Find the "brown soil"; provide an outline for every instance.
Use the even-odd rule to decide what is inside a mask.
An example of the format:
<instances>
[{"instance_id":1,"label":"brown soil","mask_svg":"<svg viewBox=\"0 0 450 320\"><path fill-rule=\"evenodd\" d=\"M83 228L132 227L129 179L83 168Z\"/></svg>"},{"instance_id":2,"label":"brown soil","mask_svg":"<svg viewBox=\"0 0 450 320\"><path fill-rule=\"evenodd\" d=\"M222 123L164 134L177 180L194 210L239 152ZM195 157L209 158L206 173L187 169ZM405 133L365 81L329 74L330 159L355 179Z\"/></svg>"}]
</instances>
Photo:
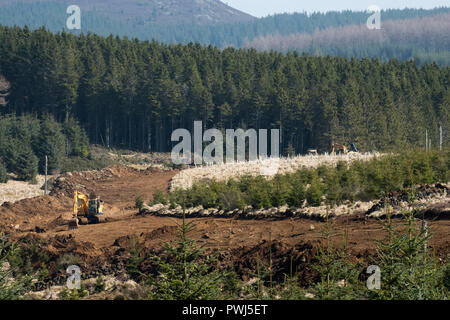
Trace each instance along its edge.
<instances>
[{"instance_id":1,"label":"brown soil","mask_svg":"<svg viewBox=\"0 0 450 320\"><path fill-rule=\"evenodd\" d=\"M0 230L6 231L13 238L23 238L25 242L30 242L34 239L41 239L42 248L55 258L65 253L73 253L79 255L87 265L101 266L107 262L118 265L121 260L126 260L134 239L148 250L159 250L164 242L174 240L177 235L176 224L182 220L164 217L150 216L138 216L134 204L136 196L141 195L148 201L157 188L167 191L171 179L178 171L161 172L157 171L114 167L105 170L65 175L55 182L55 187L50 195L23 200L13 204L5 203L0 208ZM311 261L314 251L322 236L326 223L303 218L270 220L241 220L234 218L217 218L209 217L188 219L197 225L191 236L210 252L218 252L224 265L234 265L244 278L256 264L256 259L273 254L275 263L287 274L292 259L293 267L301 272L307 272L307 264ZM383 240L387 233L383 230L383 221L369 219L355 215L330 220L336 235L332 238L335 245L343 242L345 232L348 234L348 245L356 258L374 253L375 245L373 240ZM82 226L75 230L68 230L67 223L71 216L72 208L72 195L75 188L85 192L93 192L102 198L105 202L106 223ZM450 220L430 220L428 222L433 234L430 246L442 257L446 257L450 251ZM402 224L401 220L394 218L395 224ZM54 264L48 269L58 268Z\"/></svg>"},{"instance_id":2,"label":"brown soil","mask_svg":"<svg viewBox=\"0 0 450 320\"><path fill-rule=\"evenodd\" d=\"M26 232L33 231L37 228L46 232L46 236L51 236L63 230L67 230L67 222L71 219L73 210L73 194L75 190L89 194L95 194L105 201L105 216L108 221L127 218L135 215L134 202L136 197L140 195L145 199L150 199L156 188L167 191L169 180L178 172L174 171L169 172L150 170L140 170L118 166L98 171L89 171L81 173L71 173L60 176L54 183L54 187L50 195L21 200L14 203L5 202L0 208L0 229L19 232ZM92 236L87 238L93 240Z\"/></svg>"}]
</instances>

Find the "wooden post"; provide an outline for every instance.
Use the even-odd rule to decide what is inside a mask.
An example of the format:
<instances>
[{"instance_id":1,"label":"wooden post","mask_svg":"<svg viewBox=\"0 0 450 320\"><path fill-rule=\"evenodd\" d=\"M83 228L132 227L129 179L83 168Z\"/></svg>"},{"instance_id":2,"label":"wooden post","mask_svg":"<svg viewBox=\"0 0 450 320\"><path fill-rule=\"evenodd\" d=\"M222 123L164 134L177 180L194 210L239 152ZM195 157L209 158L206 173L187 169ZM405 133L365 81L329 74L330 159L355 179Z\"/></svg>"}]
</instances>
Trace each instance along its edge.
<instances>
[{"instance_id":1,"label":"wooden post","mask_svg":"<svg viewBox=\"0 0 450 320\"><path fill-rule=\"evenodd\" d=\"M44 195L47 195L47 182L48 166L48 157L46 154L45 159L45 181L44 185L45 183L45 188Z\"/></svg>"},{"instance_id":2,"label":"wooden post","mask_svg":"<svg viewBox=\"0 0 450 320\"><path fill-rule=\"evenodd\" d=\"M425 237L429 236L428 235L428 227L427 223L423 218L422 223L422 231ZM426 254L427 248L427 243L426 241L423 245L423 250Z\"/></svg>"}]
</instances>

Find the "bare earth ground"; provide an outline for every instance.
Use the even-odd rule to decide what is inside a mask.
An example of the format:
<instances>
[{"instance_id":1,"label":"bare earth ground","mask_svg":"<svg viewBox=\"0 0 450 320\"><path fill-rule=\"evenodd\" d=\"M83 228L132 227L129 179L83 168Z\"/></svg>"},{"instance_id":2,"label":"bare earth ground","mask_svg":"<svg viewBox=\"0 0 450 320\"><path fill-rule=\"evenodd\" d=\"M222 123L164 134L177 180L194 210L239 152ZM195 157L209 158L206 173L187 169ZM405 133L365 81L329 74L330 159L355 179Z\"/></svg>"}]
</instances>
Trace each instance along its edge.
<instances>
[{"instance_id":1,"label":"bare earth ground","mask_svg":"<svg viewBox=\"0 0 450 320\"><path fill-rule=\"evenodd\" d=\"M38 237L48 244L48 249L57 255L73 251L80 252L85 259L95 258L107 252L117 252L116 250L127 246L126 242L133 236L145 244L146 249L159 249L164 241L174 240L177 235L175 226L178 219L153 216L138 216L134 204L136 196L142 195L146 202L157 188L167 191L171 179L178 171L140 170L122 167L114 167L106 170L64 175L57 181L51 195L22 200L15 203L4 203L0 208L0 231L5 231L14 238ZM216 249L223 254L231 254L233 260L244 265L247 258L254 254L253 248L275 243L279 246L280 256L286 255L289 250L303 250L305 244L315 244L321 237L326 223L304 218L289 218L278 220L247 220L232 218L217 218L209 217L188 219L197 226L190 236L211 251ZM374 239L381 240L386 236L383 226L383 221L365 218L360 215L353 215L335 218L331 222L336 233L332 240L337 244L342 243L346 230L348 234L348 244L355 257L362 256L374 251ZM105 201L107 222L102 224L81 226L75 230L68 230L67 221L71 218L73 201L71 196L75 188L90 193L94 192ZM450 221L447 214L445 219L427 221L433 234L430 246L444 259L450 251ZM400 219L394 219L396 224L402 223ZM448 207L448 201L444 206Z\"/></svg>"},{"instance_id":2,"label":"bare earth ground","mask_svg":"<svg viewBox=\"0 0 450 320\"><path fill-rule=\"evenodd\" d=\"M294 245L301 241L312 241L321 239L325 223L301 219L290 219L274 221L225 219L226 218L195 218L189 220L195 222L196 228L191 237L197 240L207 248L216 249L226 249L235 247L256 245L264 241L279 241L287 244ZM77 240L91 242L98 248L111 247L119 237L130 235L139 235L143 233L149 233L165 226L176 226L176 219L160 217L149 216L145 217L132 217L119 221L113 221L106 224L83 226L79 230L58 232L65 235L72 234ZM348 228L348 243L352 249L358 252L374 248L373 240L383 240L386 234L383 228L383 221L358 221L341 219L334 223L335 232L334 239L336 243L342 243L345 229ZM429 223L433 231L433 237L431 245L437 248L446 250L450 248L449 238L450 220L440 220ZM174 240L177 232L169 227L169 231L152 241L155 247L159 247L162 241ZM52 237L56 233L50 232L45 236Z\"/></svg>"}]
</instances>

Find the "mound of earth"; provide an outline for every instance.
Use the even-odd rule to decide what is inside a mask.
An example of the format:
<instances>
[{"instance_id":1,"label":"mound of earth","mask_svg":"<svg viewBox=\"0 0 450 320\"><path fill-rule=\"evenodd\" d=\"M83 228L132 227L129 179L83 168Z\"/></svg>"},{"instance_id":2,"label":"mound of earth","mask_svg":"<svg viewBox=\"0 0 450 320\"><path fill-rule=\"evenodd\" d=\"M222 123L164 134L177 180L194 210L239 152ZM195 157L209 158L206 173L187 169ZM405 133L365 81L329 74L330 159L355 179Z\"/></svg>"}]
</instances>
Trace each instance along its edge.
<instances>
[{"instance_id":1,"label":"mound of earth","mask_svg":"<svg viewBox=\"0 0 450 320\"><path fill-rule=\"evenodd\" d=\"M95 170L79 172L71 172L63 174L54 180L50 195L56 195L69 196L73 195L74 191L78 191L87 194L96 193L91 183L101 181L106 181L110 179L133 176L138 176L143 174L147 174L151 171L144 170L140 170L132 168L120 166L113 166L100 170Z\"/></svg>"},{"instance_id":2,"label":"mound of earth","mask_svg":"<svg viewBox=\"0 0 450 320\"><path fill-rule=\"evenodd\" d=\"M167 190L170 179L176 172L161 171L154 168L142 170L121 166L113 166L105 169L81 172L65 173L54 179L50 195L31 198L18 201L14 203L6 202L0 207L0 230L11 232L31 232L35 231L40 233L49 232L59 232L67 229L67 223L72 218L73 210L73 196L75 190L88 195L96 195L105 201L105 217L109 220L125 218L134 214L134 202L138 194L150 199L156 188Z\"/></svg>"}]
</instances>

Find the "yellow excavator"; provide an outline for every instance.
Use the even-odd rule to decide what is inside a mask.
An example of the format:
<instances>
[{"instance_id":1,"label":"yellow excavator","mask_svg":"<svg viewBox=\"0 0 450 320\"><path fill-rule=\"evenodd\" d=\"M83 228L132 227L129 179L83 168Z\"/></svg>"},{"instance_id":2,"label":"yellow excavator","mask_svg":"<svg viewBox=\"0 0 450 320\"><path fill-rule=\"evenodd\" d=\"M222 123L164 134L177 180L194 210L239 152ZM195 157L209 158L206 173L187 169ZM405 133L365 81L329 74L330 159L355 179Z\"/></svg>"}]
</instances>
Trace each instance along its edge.
<instances>
[{"instance_id":1,"label":"yellow excavator","mask_svg":"<svg viewBox=\"0 0 450 320\"><path fill-rule=\"evenodd\" d=\"M342 144L337 143L333 143L332 146L330 154L334 156L334 155L339 154L346 154L349 152L346 146ZM353 143L349 144L351 145L350 151L354 152L358 152L358 150L355 144Z\"/></svg>"},{"instance_id":2,"label":"yellow excavator","mask_svg":"<svg viewBox=\"0 0 450 320\"><path fill-rule=\"evenodd\" d=\"M333 143L332 146L330 154L334 156L334 155L339 154L347 154L347 147L344 145L337 143Z\"/></svg>"},{"instance_id":3,"label":"yellow excavator","mask_svg":"<svg viewBox=\"0 0 450 320\"><path fill-rule=\"evenodd\" d=\"M92 195L89 197L82 193L75 190L74 196L73 219L69 226L70 229L77 228L79 224L83 225L88 224L93 224L100 223L105 221L103 214L104 202L98 196Z\"/></svg>"}]
</instances>

